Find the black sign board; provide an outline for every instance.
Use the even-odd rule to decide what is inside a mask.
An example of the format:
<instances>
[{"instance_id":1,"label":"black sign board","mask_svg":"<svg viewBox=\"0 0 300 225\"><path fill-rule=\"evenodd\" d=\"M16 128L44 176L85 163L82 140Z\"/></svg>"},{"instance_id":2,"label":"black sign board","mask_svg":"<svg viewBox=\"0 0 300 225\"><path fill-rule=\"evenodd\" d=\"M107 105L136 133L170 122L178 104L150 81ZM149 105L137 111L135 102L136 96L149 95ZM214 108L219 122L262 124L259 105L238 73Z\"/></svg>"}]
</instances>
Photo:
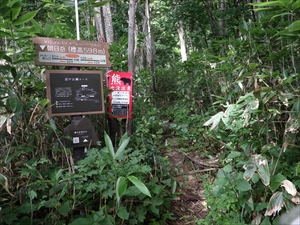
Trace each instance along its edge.
<instances>
[{"instance_id":1,"label":"black sign board","mask_svg":"<svg viewBox=\"0 0 300 225\"><path fill-rule=\"evenodd\" d=\"M95 130L92 124L88 118L84 117L76 124L70 124L64 131L64 135L66 136L65 141L66 147L72 148L77 147L83 147L94 146L97 144L98 138L96 134Z\"/></svg>"},{"instance_id":2,"label":"black sign board","mask_svg":"<svg viewBox=\"0 0 300 225\"><path fill-rule=\"evenodd\" d=\"M47 98L50 99L50 106L48 111L49 115L53 116L72 115L93 114L104 113L104 98L103 91L102 76L101 71L90 71L68 70L46 70L47 92Z\"/></svg>"}]
</instances>

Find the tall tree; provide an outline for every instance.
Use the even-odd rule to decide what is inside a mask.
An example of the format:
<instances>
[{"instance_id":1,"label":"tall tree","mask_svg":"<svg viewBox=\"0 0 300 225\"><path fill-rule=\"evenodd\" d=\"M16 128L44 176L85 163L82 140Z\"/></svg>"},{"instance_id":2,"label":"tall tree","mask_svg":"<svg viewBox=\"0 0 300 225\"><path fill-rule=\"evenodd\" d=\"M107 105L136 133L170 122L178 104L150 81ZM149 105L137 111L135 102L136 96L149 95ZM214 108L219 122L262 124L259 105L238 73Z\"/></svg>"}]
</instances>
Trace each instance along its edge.
<instances>
[{"instance_id":1,"label":"tall tree","mask_svg":"<svg viewBox=\"0 0 300 225\"><path fill-rule=\"evenodd\" d=\"M114 35L112 19L111 11L110 7L110 3L108 1L108 3L101 7L98 7L94 9L98 12L95 16L96 22L97 35L98 41L105 41L109 43L110 43L114 41ZM97 2L100 2L100 0L97 0Z\"/></svg>"},{"instance_id":2,"label":"tall tree","mask_svg":"<svg viewBox=\"0 0 300 225\"><path fill-rule=\"evenodd\" d=\"M135 28L136 30L135 22L136 2L136 0L129 0L129 9L128 14L129 18L128 27L128 71L134 73L134 69L135 65L134 61L135 57ZM127 120L127 127L126 125L127 134L130 135L132 134L132 118L128 119Z\"/></svg>"},{"instance_id":3,"label":"tall tree","mask_svg":"<svg viewBox=\"0 0 300 225\"><path fill-rule=\"evenodd\" d=\"M185 42L184 35L183 23L181 19L179 22L179 26L177 30L178 32L180 42L181 58L182 62L186 61L187 59L187 55Z\"/></svg>"}]
</instances>

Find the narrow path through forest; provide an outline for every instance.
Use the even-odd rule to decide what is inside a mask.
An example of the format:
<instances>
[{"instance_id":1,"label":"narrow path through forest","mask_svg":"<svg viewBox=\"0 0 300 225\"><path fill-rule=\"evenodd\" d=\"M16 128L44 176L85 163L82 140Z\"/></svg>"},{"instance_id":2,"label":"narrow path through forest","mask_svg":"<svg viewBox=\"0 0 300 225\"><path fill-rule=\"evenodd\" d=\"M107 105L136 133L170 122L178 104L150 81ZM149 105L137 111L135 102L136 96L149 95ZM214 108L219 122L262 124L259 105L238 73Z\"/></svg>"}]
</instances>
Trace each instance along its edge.
<instances>
[{"instance_id":1,"label":"narrow path through forest","mask_svg":"<svg viewBox=\"0 0 300 225\"><path fill-rule=\"evenodd\" d=\"M170 225L196 224L195 221L205 217L207 213L207 208L205 198L203 194L204 190L203 185L203 180L202 176L208 173L212 176L217 170L219 166L217 159L201 159L197 154L193 152L185 153L179 150L176 146L176 137L168 139L168 142L171 143L172 150L168 149L164 150L164 155L167 156L172 166L172 173L175 175L177 183L177 193L179 194L176 199L172 203L170 210L173 213L176 220L169 222Z\"/></svg>"}]
</instances>

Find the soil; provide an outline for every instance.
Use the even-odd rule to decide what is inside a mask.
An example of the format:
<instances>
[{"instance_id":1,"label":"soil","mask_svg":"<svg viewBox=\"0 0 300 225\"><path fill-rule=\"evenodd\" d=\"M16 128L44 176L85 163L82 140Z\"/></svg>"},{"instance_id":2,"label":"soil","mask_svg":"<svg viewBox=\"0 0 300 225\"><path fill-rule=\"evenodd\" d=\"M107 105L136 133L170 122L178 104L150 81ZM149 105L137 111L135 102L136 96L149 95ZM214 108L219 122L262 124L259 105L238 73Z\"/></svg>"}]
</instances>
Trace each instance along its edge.
<instances>
[{"instance_id":1,"label":"soil","mask_svg":"<svg viewBox=\"0 0 300 225\"><path fill-rule=\"evenodd\" d=\"M179 193L176 200L173 200L170 210L175 218L175 220L167 222L170 225L184 225L188 224L192 225L196 224L196 221L201 219L205 217L208 213L205 198L203 194L204 191L202 181L202 176L206 173L215 173L219 166L217 160L211 159L201 159L196 152L192 152L188 154L180 151L176 146L176 139L172 138L167 141L174 144L171 144L173 150L165 150L164 155L168 157L171 163L173 172L176 177L177 183L177 193Z\"/></svg>"}]
</instances>

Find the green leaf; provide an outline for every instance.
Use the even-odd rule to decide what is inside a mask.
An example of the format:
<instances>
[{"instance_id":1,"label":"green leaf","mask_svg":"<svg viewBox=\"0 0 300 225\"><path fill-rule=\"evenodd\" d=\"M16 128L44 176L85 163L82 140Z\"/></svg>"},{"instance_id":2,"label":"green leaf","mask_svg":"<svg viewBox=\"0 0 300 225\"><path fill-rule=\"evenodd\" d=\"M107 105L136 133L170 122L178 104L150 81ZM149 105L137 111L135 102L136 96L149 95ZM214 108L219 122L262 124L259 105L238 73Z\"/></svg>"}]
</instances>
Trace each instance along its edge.
<instances>
[{"instance_id":1,"label":"green leaf","mask_svg":"<svg viewBox=\"0 0 300 225\"><path fill-rule=\"evenodd\" d=\"M231 165L227 165L222 169L224 172L224 173L228 174L232 172L232 166Z\"/></svg>"},{"instance_id":2,"label":"green leaf","mask_svg":"<svg viewBox=\"0 0 300 225\"><path fill-rule=\"evenodd\" d=\"M57 128L55 124L55 121L51 118L49 118L49 121L50 125L53 130L53 131L57 130Z\"/></svg>"},{"instance_id":3,"label":"green leaf","mask_svg":"<svg viewBox=\"0 0 300 225\"><path fill-rule=\"evenodd\" d=\"M127 188L126 193L125 191L124 195L129 196L137 196L142 192L135 186L129 186L131 187Z\"/></svg>"},{"instance_id":4,"label":"green leaf","mask_svg":"<svg viewBox=\"0 0 300 225\"><path fill-rule=\"evenodd\" d=\"M40 24L40 22L39 24L36 20L32 19L31 18L31 22L36 30L37 30L41 33L44 33L44 29L43 28Z\"/></svg>"},{"instance_id":5,"label":"green leaf","mask_svg":"<svg viewBox=\"0 0 300 225\"><path fill-rule=\"evenodd\" d=\"M43 99L39 101L39 104L43 107L49 103L50 102L49 99Z\"/></svg>"},{"instance_id":6,"label":"green leaf","mask_svg":"<svg viewBox=\"0 0 300 225\"><path fill-rule=\"evenodd\" d=\"M121 138L119 142L119 146L121 146L125 139L126 140L128 137L127 131Z\"/></svg>"},{"instance_id":7,"label":"green leaf","mask_svg":"<svg viewBox=\"0 0 300 225\"><path fill-rule=\"evenodd\" d=\"M176 191L177 185L176 179L173 183L172 188L172 194L174 195Z\"/></svg>"},{"instance_id":8,"label":"green leaf","mask_svg":"<svg viewBox=\"0 0 300 225\"><path fill-rule=\"evenodd\" d=\"M15 213L9 213L7 214L3 213L2 220L3 222L4 220L6 224L17 224L12 222L18 220L17 215L19 214Z\"/></svg>"},{"instance_id":9,"label":"green leaf","mask_svg":"<svg viewBox=\"0 0 300 225\"><path fill-rule=\"evenodd\" d=\"M124 220L128 220L129 216L129 212L127 210L125 206L120 206L118 211L117 213L118 217L119 217Z\"/></svg>"},{"instance_id":10,"label":"green leaf","mask_svg":"<svg viewBox=\"0 0 300 225\"><path fill-rule=\"evenodd\" d=\"M292 11L294 11L299 8L300 8L300 0L298 0L292 5L291 9L292 7Z\"/></svg>"},{"instance_id":11,"label":"green leaf","mask_svg":"<svg viewBox=\"0 0 300 225\"><path fill-rule=\"evenodd\" d=\"M154 204L152 204L149 209L150 209L151 212L157 217L159 217L159 209L157 208L156 207Z\"/></svg>"},{"instance_id":12,"label":"green leaf","mask_svg":"<svg viewBox=\"0 0 300 225\"><path fill-rule=\"evenodd\" d=\"M15 112L17 108L18 103L18 99L14 92L10 89L8 91L8 100L12 111Z\"/></svg>"},{"instance_id":13,"label":"green leaf","mask_svg":"<svg viewBox=\"0 0 300 225\"><path fill-rule=\"evenodd\" d=\"M21 171L25 171L29 173L31 175L36 177L40 179L44 179L43 178L39 171L33 167L27 164L24 164L29 168L22 168Z\"/></svg>"},{"instance_id":14,"label":"green leaf","mask_svg":"<svg viewBox=\"0 0 300 225\"><path fill-rule=\"evenodd\" d=\"M241 179L236 180L235 183L235 188L240 191L245 192L243 191L248 191L252 189L251 186L247 180L241 178Z\"/></svg>"},{"instance_id":15,"label":"green leaf","mask_svg":"<svg viewBox=\"0 0 300 225\"><path fill-rule=\"evenodd\" d=\"M273 6L280 6L280 3L277 1L272 1L268 2L264 2L254 3L250 3L250 5L258 7Z\"/></svg>"},{"instance_id":16,"label":"green leaf","mask_svg":"<svg viewBox=\"0 0 300 225\"><path fill-rule=\"evenodd\" d=\"M69 213L71 208L70 206L70 202L68 201L67 201L61 205L58 209L58 212L63 216L68 216Z\"/></svg>"},{"instance_id":17,"label":"green leaf","mask_svg":"<svg viewBox=\"0 0 300 225\"><path fill-rule=\"evenodd\" d=\"M0 30L0 37L11 37L11 33L10 33L3 31ZM1 55L0 57L1 59Z\"/></svg>"},{"instance_id":18,"label":"green leaf","mask_svg":"<svg viewBox=\"0 0 300 225\"><path fill-rule=\"evenodd\" d=\"M107 1L101 1L93 3L92 6L93 8L100 7L104 6L105 5L111 1L109 0L105 0Z\"/></svg>"},{"instance_id":19,"label":"green leaf","mask_svg":"<svg viewBox=\"0 0 300 225\"><path fill-rule=\"evenodd\" d=\"M17 0L12 2L15 2L11 8L11 13L12 11L11 16L11 21L15 20L18 16L21 10L22 5L20 1L21 0Z\"/></svg>"},{"instance_id":20,"label":"green leaf","mask_svg":"<svg viewBox=\"0 0 300 225\"><path fill-rule=\"evenodd\" d=\"M49 191L49 196L52 196L62 190L66 184L66 182L59 182L61 183L57 183L53 185L53 186Z\"/></svg>"},{"instance_id":21,"label":"green leaf","mask_svg":"<svg viewBox=\"0 0 300 225\"><path fill-rule=\"evenodd\" d=\"M127 189L127 187L126 178L124 177L119 177L116 184L116 196L118 204L120 203L120 200L122 196L123 196Z\"/></svg>"},{"instance_id":22,"label":"green leaf","mask_svg":"<svg viewBox=\"0 0 300 225\"><path fill-rule=\"evenodd\" d=\"M30 190L28 193L29 197L31 201L35 198L37 197L37 193L33 190Z\"/></svg>"},{"instance_id":23,"label":"green leaf","mask_svg":"<svg viewBox=\"0 0 300 225\"><path fill-rule=\"evenodd\" d=\"M232 159L240 156L241 154L241 152L233 151L227 156L227 159Z\"/></svg>"},{"instance_id":24,"label":"green leaf","mask_svg":"<svg viewBox=\"0 0 300 225\"><path fill-rule=\"evenodd\" d=\"M78 218L74 220L71 224L72 225L89 225L94 224L93 218L89 217L84 217L86 218Z\"/></svg>"},{"instance_id":25,"label":"green leaf","mask_svg":"<svg viewBox=\"0 0 300 225\"><path fill-rule=\"evenodd\" d=\"M270 179L270 187L272 192L276 191L279 187L282 181L286 180L286 177L280 174L276 174L278 175L271 176Z\"/></svg>"},{"instance_id":26,"label":"green leaf","mask_svg":"<svg viewBox=\"0 0 300 225\"><path fill-rule=\"evenodd\" d=\"M251 179L255 172L257 168L255 164L254 163L250 163L246 165L245 164L246 169L244 173L243 178L248 181Z\"/></svg>"},{"instance_id":27,"label":"green leaf","mask_svg":"<svg viewBox=\"0 0 300 225\"><path fill-rule=\"evenodd\" d=\"M10 192L8 186L8 180L7 179L4 175L0 174L0 185L12 196L13 196Z\"/></svg>"},{"instance_id":28,"label":"green leaf","mask_svg":"<svg viewBox=\"0 0 300 225\"><path fill-rule=\"evenodd\" d=\"M255 159L255 163L258 169L257 170L258 173L261 179L261 180L265 186L269 186L270 182L270 174L269 170L268 163L267 159L260 155L254 155Z\"/></svg>"},{"instance_id":29,"label":"green leaf","mask_svg":"<svg viewBox=\"0 0 300 225\"><path fill-rule=\"evenodd\" d=\"M287 8L288 8L288 6L294 1L292 0L277 0L280 4L281 5Z\"/></svg>"},{"instance_id":30,"label":"green leaf","mask_svg":"<svg viewBox=\"0 0 300 225\"><path fill-rule=\"evenodd\" d=\"M113 145L111 140L109 136L108 136L106 132L104 132L104 136L105 144L109 152L111 159L113 160L115 159L115 155Z\"/></svg>"},{"instance_id":31,"label":"green leaf","mask_svg":"<svg viewBox=\"0 0 300 225\"><path fill-rule=\"evenodd\" d=\"M13 23L14 26L24 24L24 23L29 21L34 18L38 11L39 10L34 10L36 11L29 12L24 15L23 15L15 20Z\"/></svg>"},{"instance_id":32,"label":"green leaf","mask_svg":"<svg viewBox=\"0 0 300 225\"><path fill-rule=\"evenodd\" d=\"M300 20L297 20L295 21L287 27L286 28L287 30L291 32L298 31L300 30Z\"/></svg>"},{"instance_id":33,"label":"green leaf","mask_svg":"<svg viewBox=\"0 0 300 225\"><path fill-rule=\"evenodd\" d=\"M127 139L123 140L121 145L118 149L114 157L115 161L121 154L122 156L122 154L127 146L129 142L130 138L128 137Z\"/></svg>"},{"instance_id":34,"label":"green leaf","mask_svg":"<svg viewBox=\"0 0 300 225\"><path fill-rule=\"evenodd\" d=\"M138 190L139 190L144 194L150 197L151 197L151 195L148 189L143 182L140 181L137 177L133 176L128 176L127 178L136 186Z\"/></svg>"}]
</instances>

